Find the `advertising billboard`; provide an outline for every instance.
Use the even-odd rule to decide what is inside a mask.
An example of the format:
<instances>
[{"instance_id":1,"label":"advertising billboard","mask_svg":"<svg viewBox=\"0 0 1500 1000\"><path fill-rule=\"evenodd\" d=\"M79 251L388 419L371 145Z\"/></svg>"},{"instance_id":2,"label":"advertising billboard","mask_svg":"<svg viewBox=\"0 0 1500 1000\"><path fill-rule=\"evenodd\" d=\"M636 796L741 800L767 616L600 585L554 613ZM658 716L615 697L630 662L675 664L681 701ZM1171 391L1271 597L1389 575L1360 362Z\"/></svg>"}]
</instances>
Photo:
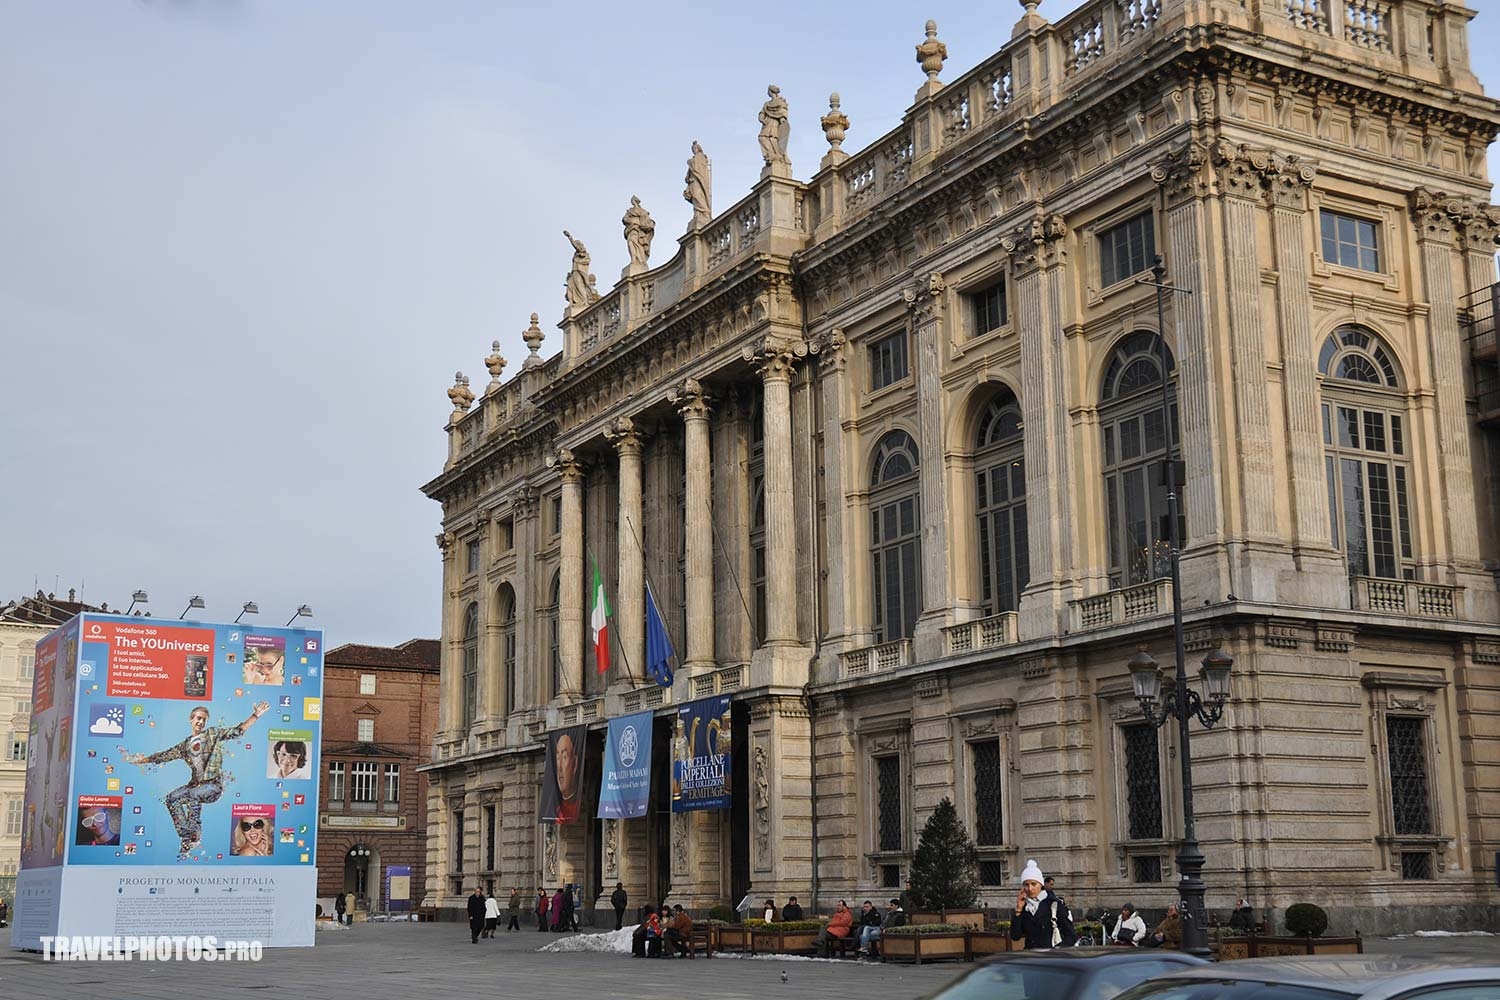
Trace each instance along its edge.
<instances>
[{"instance_id":1,"label":"advertising billboard","mask_svg":"<svg viewBox=\"0 0 1500 1000\"><path fill-rule=\"evenodd\" d=\"M22 865L16 891L57 892L55 928L38 930L18 919L12 942L22 948L40 934L205 934L272 945L312 945L315 910L317 803L323 646L321 632L84 614L57 630L38 645L33 724L42 751L29 771Z\"/></svg>"},{"instance_id":2,"label":"advertising billboard","mask_svg":"<svg viewBox=\"0 0 1500 1000\"><path fill-rule=\"evenodd\" d=\"M691 701L677 709L673 741L672 782L672 812L680 812L709 809L726 809L731 807L732 731L730 701L729 695Z\"/></svg>"},{"instance_id":3,"label":"advertising billboard","mask_svg":"<svg viewBox=\"0 0 1500 1000\"><path fill-rule=\"evenodd\" d=\"M652 738L654 718L652 712L647 711L610 720L605 744L603 776L598 813L600 818L639 818L647 815L651 783Z\"/></svg>"}]
</instances>

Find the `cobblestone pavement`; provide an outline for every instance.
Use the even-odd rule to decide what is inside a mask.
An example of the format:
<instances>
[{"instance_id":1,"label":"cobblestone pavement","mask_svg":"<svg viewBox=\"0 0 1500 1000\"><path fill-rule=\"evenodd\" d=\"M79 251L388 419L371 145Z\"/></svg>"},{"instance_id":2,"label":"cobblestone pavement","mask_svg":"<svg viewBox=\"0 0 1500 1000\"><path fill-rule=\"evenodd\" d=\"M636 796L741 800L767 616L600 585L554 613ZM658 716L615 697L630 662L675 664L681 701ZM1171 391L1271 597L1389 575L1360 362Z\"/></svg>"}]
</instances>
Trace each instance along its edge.
<instances>
[{"instance_id":1,"label":"cobblestone pavement","mask_svg":"<svg viewBox=\"0 0 1500 1000\"><path fill-rule=\"evenodd\" d=\"M373 923L318 935L317 948L267 951L260 963L43 963L38 956L0 949L0 996L8 1000L55 1000L59 997L99 996L117 1000L174 1000L248 996L247 991L273 990L277 999L350 995L366 1000L423 996L553 996L559 987L588 997L632 999L654 996L688 996L700 1000L774 1000L778 995L800 999L836 996L910 1000L927 995L969 967L947 963L917 967L858 963L726 957L670 962L632 960L625 956L587 953L545 954L534 950L556 936L523 931L471 944L465 925ZM1442 938L1368 939L1366 951L1441 957L1496 956L1496 937Z\"/></svg>"}]
</instances>

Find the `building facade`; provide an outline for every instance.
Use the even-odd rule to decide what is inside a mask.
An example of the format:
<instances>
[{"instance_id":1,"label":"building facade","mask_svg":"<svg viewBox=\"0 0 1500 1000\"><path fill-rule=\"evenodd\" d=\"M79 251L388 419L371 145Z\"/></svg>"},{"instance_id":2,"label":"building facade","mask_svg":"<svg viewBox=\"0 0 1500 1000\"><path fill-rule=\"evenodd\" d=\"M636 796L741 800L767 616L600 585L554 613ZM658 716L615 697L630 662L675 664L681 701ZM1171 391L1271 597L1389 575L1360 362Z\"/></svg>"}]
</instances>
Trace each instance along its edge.
<instances>
[{"instance_id":1,"label":"building facade","mask_svg":"<svg viewBox=\"0 0 1500 1000\"><path fill-rule=\"evenodd\" d=\"M1173 664L1165 461L1179 459L1182 599L1190 660L1219 647L1233 657L1232 696L1220 726L1191 735L1198 825L1213 909L1245 894L1269 911L1312 899L1346 929L1494 919L1500 906L1500 672L1493 312L1497 226L1484 155L1500 117L1468 66L1469 8L1426 0L1092 0L1051 22L1030 2L1001 52L944 81L945 48L932 24L916 55L926 78L898 127L854 155L841 149L848 121L835 96L820 123L831 147L809 180L796 180L785 153L786 103L773 87L761 115L762 180L730 208L715 213L697 144L687 180L695 218L670 261L652 268L641 218L624 219L632 266L601 296L576 239L560 353L544 361L535 314L520 375L504 382L497 352L482 392L456 378L445 468L424 490L444 507L442 712L430 781L427 903L456 908L477 877L605 891L622 880L636 901L671 896L696 908L756 896L870 897L904 877L925 816L950 797L979 845L987 897L1007 899L1024 859L1034 856L1079 905L1166 905L1183 818L1175 730L1148 725L1132 695L1126 663L1142 648ZM722 693L732 695L733 809L673 815L660 798L645 820L536 824L545 733L586 722L585 791L597 788L605 719L653 708L662 752L673 705ZM645 583L663 607L681 665L671 689L643 683ZM587 628L595 564L613 605L611 673L593 671ZM1160 253L1169 285L1160 314L1151 269Z\"/></svg>"},{"instance_id":2,"label":"building facade","mask_svg":"<svg viewBox=\"0 0 1500 1000\"><path fill-rule=\"evenodd\" d=\"M76 601L76 592L70 590L66 601L37 590L36 595L0 605L0 739L0 858L0 899L13 902L15 879L19 869L24 819L25 784L30 745L30 728L36 642L80 612L100 610Z\"/></svg>"},{"instance_id":3,"label":"building facade","mask_svg":"<svg viewBox=\"0 0 1500 1000\"><path fill-rule=\"evenodd\" d=\"M421 903L426 879L428 780L417 768L429 757L437 729L440 642L415 638L392 648L347 643L325 654L323 684L323 734L317 862L319 900L330 913L336 894L353 894L356 913L414 909ZM409 896L391 899L389 875L392 868L410 868Z\"/></svg>"}]
</instances>

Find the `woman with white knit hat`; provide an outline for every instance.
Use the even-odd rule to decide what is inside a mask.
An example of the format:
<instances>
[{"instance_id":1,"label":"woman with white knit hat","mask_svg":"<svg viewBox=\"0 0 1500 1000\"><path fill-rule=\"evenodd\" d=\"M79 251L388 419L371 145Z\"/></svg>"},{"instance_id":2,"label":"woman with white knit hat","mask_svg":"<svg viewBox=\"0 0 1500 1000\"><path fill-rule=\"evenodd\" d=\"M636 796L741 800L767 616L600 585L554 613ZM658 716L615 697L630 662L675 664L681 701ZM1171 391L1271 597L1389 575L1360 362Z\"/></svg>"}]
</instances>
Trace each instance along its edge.
<instances>
[{"instance_id":1,"label":"woman with white knit hat","mask_svg":"<svg viewBox=\"0 0 1500 1000\"><path fill-rule=\"evenodd\" d=\"M1021 888L1017 896L1015 913L1010 926L1011 940L1025 941L1024 948L1030 950L1072 946L1077 938L1068 909L1057 896L1044 887L1044 876L1035 860L1029 858L1021 875Z\"/></svg>"}]
</instances>

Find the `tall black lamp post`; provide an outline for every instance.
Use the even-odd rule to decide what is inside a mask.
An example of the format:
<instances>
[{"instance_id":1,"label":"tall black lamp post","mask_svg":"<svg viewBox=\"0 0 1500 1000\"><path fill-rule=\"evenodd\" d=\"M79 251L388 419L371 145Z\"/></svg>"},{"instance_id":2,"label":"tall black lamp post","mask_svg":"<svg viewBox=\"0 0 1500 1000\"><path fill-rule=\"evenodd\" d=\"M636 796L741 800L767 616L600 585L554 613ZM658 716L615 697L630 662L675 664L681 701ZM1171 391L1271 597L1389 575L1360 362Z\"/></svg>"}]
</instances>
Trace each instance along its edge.
<instances>
[{"instance_id":1,"label":"tall black lamp post","mask_svg":"<svg viewBox=\"0 0 1500 1000\"><path fill-rule=\"evenodd\" d=\"M1212 651L1201 663L1202 695L1189 687L1186 666L1180 570L1180 547L1178 473L1171 407L1171 381L1165 342L1165 293L1193 294L1165 283L1166 268L1159 254L1146 283L1155 286L1161 356L1162 416L1167 448L1162 480L1166 491L1175 656L1175 680L1163 699L1162 675L1156 660L1143 650L1128 663L1135 695L1148 721L1159 728L1169 719L1177 719L1183 806L1183 840L1177 857L1183 949L1189 953L1209 957L1204 884L1200 875L1205 861L1196 838L1189 722L1195 715L1206 729L1219 722L1228 694L1232 659L1220 650Z\"/></svg>"}]
</instances>

